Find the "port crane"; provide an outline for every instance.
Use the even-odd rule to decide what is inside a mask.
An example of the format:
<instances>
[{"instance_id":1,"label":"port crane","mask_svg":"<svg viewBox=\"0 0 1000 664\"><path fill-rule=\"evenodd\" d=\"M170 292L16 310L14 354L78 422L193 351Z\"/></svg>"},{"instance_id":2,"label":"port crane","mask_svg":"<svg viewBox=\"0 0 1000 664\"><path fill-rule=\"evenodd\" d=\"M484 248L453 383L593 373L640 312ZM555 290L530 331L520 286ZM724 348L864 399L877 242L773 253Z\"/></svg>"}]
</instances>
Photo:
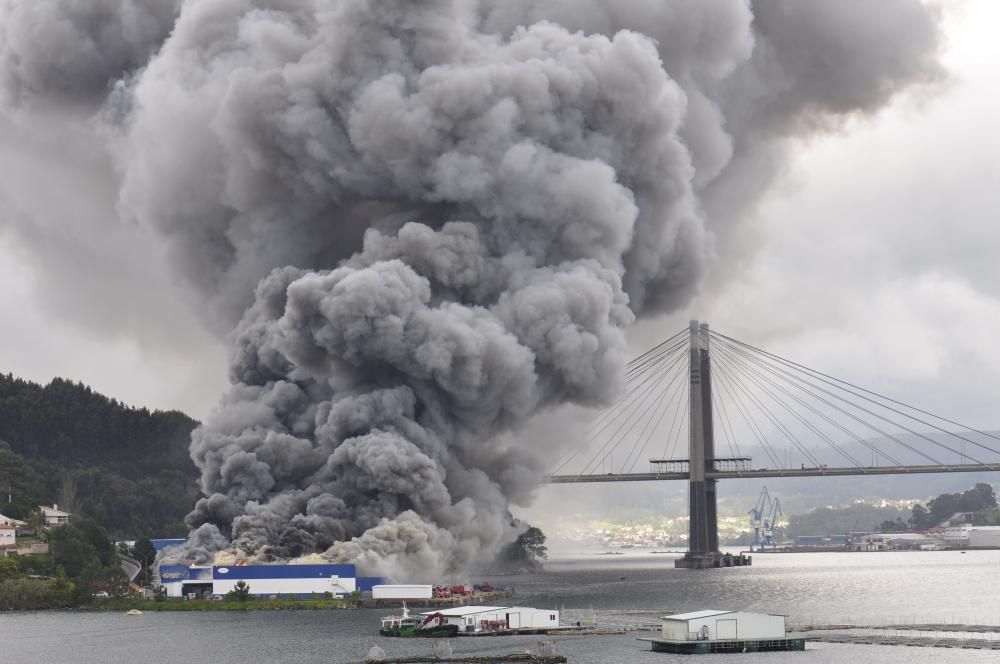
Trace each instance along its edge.
<instances>
[{"instance_id":1,"label":"port crane","mask_svg":"<svg viewBox=\"0 0 1000 664\"><path fill-rule=\"evenodd\" d=\"M774 530L783 515L779 499L770 495L766 486L764 486L755 506L748 512L750 519L750 525L754 532L751 550L762 550L768 547L773 548L777 546L774 537Z\"/></svg>"}]
</instances>

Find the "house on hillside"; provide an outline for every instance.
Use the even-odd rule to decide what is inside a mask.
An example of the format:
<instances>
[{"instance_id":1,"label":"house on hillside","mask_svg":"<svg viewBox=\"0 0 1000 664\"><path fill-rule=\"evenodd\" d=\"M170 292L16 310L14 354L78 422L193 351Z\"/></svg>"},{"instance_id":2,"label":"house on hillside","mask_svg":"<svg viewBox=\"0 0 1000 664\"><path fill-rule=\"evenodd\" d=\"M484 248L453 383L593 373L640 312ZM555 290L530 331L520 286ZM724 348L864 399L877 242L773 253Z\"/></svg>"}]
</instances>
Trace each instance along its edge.
<instances>
[{"instance_id":1,"label":"house on hillside","mask_svg":"<svg viewBox=\"0 0 1000 664\"><path fill-rule=\"evenodd\" d=\"M38 506L43 516L45 527L52 527L62 525L67 523L72 515L69 513L58 509L58 505L54 503L51 507L43 506Z\"/></svg>"},{"instance_id":2,"label":"house on hillside","mask_svg":"<svg viewBox=\"0 0 1000 664\"><path fill-rule=\"evenodd\" d=\"M16 531L15 526L11 523L6 523L0 522L0 551L15 550L17 549L16 538Z\"/></svg>"}]
</instances>

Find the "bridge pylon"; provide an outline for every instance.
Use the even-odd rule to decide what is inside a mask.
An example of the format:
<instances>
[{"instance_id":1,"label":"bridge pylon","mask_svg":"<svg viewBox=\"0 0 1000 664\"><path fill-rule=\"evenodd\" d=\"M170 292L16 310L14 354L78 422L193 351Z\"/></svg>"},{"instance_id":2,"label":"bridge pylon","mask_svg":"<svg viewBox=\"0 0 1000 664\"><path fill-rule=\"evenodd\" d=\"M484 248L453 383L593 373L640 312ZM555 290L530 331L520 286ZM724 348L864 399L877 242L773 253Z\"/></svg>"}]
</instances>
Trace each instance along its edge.
<instances>
[{"instance_id":1,"label":"bridge pylon","mask_svg":"<svg viewBox=\"0 0 1000 664\"><path fill-rule=\"evenodd\" d=\"M693 319L690 323L689 372L690 390L689 439L689 552L675 562L675 567L696 569L748 565L751 558L740 555L722 554L719 550L718 537L716 479L710 475L715 471L715 456L713 430L711 367L709 325Z\"/></svg>"}]
</instances>

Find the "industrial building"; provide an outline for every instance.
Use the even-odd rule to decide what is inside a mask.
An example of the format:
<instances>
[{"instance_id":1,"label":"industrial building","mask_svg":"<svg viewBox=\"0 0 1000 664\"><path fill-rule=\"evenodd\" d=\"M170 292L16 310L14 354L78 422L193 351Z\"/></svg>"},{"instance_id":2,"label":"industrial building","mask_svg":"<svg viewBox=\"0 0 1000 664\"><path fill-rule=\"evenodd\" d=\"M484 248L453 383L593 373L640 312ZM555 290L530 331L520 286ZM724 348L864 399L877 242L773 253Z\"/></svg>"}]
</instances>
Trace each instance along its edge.
<instances>
[{"instance_id":1,"label":"industrial building","mask_svg":"<svg viewBox=\"0 0 1000 664\"><path fill-rule=\"evenodd\" d=\"M462 606L436 611L430 611L420 614L424 616L441 615L447 623L457 625L462 632L485 632L524 629L555 628L559 626L559 611L525 607Z\"/></svg>"},{"instance_id":2,"label":"industrial building","mask_svg":"<svg viewBox=\"0 0 1000 664\"><path fill-rule=\"evenodd\" d=\"M268 565L201 566L159 565L158 583L166 588L168 598L198 598L208 596L222 596L233 590L238 581L244 581L249 587L250 594L254 596L292 596L301 598L330 593L336 596L345 596L357 591L365 591L382 582L381 577L357 577L355 566L350 564L276 564Z\"/></svg>"}]
</instances>

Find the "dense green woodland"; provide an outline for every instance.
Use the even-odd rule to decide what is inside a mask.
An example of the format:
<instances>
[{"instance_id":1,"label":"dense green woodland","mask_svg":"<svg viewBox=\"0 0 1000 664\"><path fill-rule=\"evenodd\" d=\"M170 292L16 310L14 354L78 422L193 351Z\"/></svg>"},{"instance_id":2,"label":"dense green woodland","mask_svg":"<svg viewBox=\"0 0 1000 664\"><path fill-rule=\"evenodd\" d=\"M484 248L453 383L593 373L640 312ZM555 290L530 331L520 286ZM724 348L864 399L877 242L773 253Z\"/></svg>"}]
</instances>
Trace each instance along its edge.
<instances>
[{"instance_id":1,"label":"dense green woodland","mask_svg":"<svg viewBox=\"0 0 1000 664\"><path fill-rule=\"evenodd\" d=\"M90 517L114 537L183 536L186 532L182 519L197 499L197 474L188 454L189 435L198 422L177 411L164 412L126 406L79 383L57 378L45 386L0 373L0 513L27 521L38 505L58 503L61 509ZM13 500L8 505L8 486Z\"/></svg>"}]
</instances>

